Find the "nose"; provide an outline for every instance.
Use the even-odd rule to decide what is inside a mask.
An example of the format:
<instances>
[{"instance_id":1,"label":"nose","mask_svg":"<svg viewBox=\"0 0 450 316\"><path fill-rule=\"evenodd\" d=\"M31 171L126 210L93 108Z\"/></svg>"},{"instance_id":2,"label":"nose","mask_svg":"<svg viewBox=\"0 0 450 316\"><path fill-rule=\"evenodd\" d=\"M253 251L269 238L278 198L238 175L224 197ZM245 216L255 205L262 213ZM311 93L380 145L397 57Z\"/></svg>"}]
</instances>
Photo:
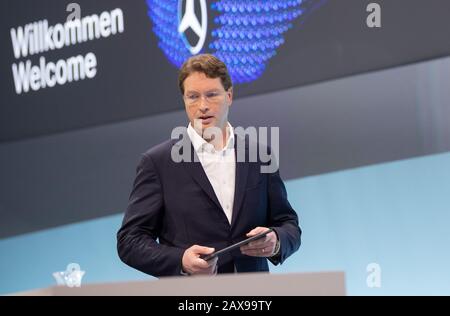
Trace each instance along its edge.
<instances>
[{"instance_id":1,"label":"nose","mask_svg":"<svg viewBox=\"0 0 450 316\"><path fill-rule=\"evenodd\" d=\"M208 103L204 97L201 97L199 103L199 108L198 106L199 110L203 113L206 113L208 111L209 107Z\"/></svg>"}]
</instances>

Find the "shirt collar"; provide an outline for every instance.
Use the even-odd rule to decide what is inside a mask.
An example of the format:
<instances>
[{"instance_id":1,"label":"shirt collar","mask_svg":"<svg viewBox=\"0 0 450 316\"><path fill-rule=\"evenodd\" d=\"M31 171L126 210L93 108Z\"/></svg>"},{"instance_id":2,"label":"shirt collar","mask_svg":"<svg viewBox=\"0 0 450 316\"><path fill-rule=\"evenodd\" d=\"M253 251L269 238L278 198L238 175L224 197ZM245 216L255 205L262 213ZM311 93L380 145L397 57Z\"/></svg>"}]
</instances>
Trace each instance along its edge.
<instances>
[{"instance_id":1,"label":"shirt collar","mask_svg":"<svg viewBox=\"0 0 450 316\"><path fill-rule=\"evenodd\" d=\"M201 137L192 126L190 122L187 129L187 131L188 135L191 141L196 152L199 152L201 149L212 148L212 151L215 151L214 147ZM235 148L234 147L234 130L230 123L229 122L227 123L228 137L227 142L225 147L221 150L217 151L218 152L225 151L223 150Z\"/></svg>"}]
</instances>

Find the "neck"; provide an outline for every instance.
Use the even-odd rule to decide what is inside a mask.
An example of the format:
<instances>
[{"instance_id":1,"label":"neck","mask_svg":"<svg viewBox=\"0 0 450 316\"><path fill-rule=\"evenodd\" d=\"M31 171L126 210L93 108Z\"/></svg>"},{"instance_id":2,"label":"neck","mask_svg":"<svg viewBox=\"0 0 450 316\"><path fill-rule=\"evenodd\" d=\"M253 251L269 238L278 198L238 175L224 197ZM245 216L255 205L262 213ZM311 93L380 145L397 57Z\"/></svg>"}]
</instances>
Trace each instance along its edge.
<instances>
[{"instance_id":1,"label":"neck","mask_svg":"<svg viewBox=\"0 0 450 316\"><path fill-rule=\"evenodd\" d=\"M229 135L228 124L227 124L222 128L220 129L222 137L214 137L214 135L211 135L212 136L213 137L207 138L210 134L206 133L204 129L202 132L203 133L199 133L207 142L213 145L216 150L221 150L226 146Z\"/></svg>"},{"instance_id":2,"label":"neck","mask_svg":"<svg viewBox=\"0 0 450 316\"><path fill-rule=\"evenodd\" d=\"M217 150L221 150L226 146L228 138L229 134L228 136L229 130L228 132L227 124L225 127L221 129L221 131L222 139L218 138L213 138L210 142L214 147Z\"/></svg>"}]
</instances>

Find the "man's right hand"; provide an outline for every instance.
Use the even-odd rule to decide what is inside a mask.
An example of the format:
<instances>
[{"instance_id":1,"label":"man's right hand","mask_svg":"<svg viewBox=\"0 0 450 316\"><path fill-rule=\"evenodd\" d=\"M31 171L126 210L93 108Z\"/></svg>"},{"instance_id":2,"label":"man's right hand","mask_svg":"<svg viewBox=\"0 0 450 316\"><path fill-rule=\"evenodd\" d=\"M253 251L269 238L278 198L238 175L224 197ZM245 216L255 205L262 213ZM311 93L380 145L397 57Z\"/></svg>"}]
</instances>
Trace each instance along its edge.
<instances>
[{"instance_id":1,"label":"man's right hand","mask_svg":"<svg viewBox=\"0 0 450 316\"><path fill-rule=\"evenodd\" d=\"M182 260L182 267L184 272L192 275L207 274L211 275L216 274L217 270L217 257L213 259L206 261L200 258L200 255L205 255L213 253L215 249L213 248L206 247L195 245L185 250Z\"/></svg>"}]
</instances>

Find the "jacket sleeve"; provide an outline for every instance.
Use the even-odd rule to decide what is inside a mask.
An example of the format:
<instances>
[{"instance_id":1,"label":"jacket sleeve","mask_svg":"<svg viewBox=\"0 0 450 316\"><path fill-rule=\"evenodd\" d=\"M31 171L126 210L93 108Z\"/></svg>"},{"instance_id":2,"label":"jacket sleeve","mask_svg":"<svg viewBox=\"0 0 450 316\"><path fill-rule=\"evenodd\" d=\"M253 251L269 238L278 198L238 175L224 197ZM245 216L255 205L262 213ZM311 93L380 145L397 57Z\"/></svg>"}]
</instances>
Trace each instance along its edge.
<instances>
[{"instance_id":1,"label":"jacket sleeve","mask_svg":"<svg viewBox=\"0 0 450 316\"><path fill-rule=\"evenodd\" d=\"M268 204L269 210L268 214L269 218L268 220L269 226L274 229L280 242L280 251L277 255L268 259L275 265L283 263L289 256L299 249L301 242L301 234L302 232L300 228L297 214L290 204L288 200L286 189L284 184L278 171L268 174Z\"/></svg>"},{"instance_id":2,"label":"jacket sleeve","mask_svg":"<svg viewBox=\"0 0 450 316\"><path fill-rule=\"evenodd\" d=\"M126 210L122 225L117 234L117 246L119 257L123 262L132 267L143 272L157 277L175 275L179 275L182 268L182 258L184 249L163 245L157 242L162 223L164 208L162 189L161 183L156 169L151 157L144 155L137 167L136 176L130 196L128 206Z\"/></svg>"}]
</instances>

